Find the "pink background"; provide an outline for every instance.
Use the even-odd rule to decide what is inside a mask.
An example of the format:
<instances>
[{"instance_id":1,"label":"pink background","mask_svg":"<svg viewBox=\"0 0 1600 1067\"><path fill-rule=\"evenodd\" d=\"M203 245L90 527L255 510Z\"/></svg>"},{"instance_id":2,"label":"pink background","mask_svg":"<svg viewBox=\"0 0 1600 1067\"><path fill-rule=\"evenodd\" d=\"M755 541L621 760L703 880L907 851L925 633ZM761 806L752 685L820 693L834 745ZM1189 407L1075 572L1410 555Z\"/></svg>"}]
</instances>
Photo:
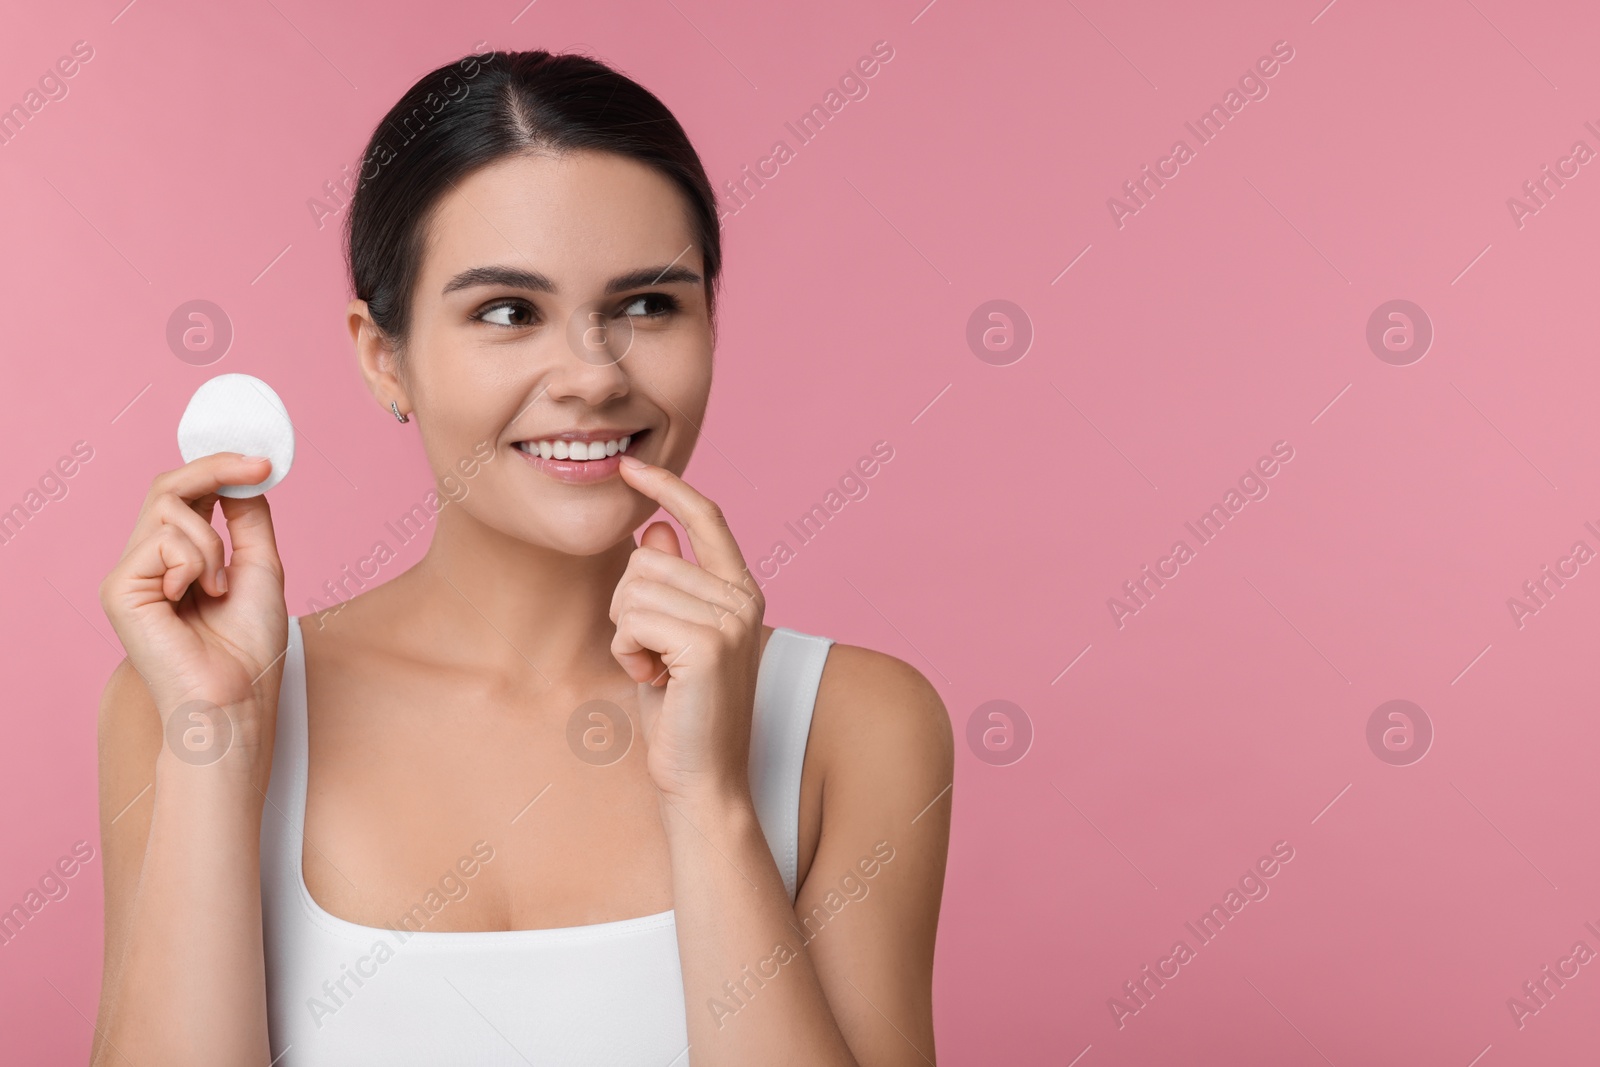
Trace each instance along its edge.
<instances>
[{"instance_id":1,"label":"pink background","mask_svg":"<svg viewBox=\"0 0 1600 1067\"><path fill-rule=\"evenodd\" d=\"M880 439L895 457L767 586L770 622L888 651L921 668L947 701L958 738L953 837L934 985L944 1064L1579 1064L1600 1048L1600 962L1589 963L1519 1029L1506 1002L1600 927L1595 634L1600 622L1600 565L1589 564L1519 628L1506 602L1600 523L1594 307L1600 166L1589 164L1519 228L1506 202L1600 123L1599 10L1574 2L1112 4L860 3L501 3L112 3L20 6L0 39L0 105L19 99L79 39L95 56L0 154L5 344L0 504L9 508L79 439L95 455L0 553L5 744L0 745L0 908L10 908L79 839L97 844L94 707L118 650L96 599L153 473L177 465L175 422L194 387L219 372L257 373L281 393L301 432L300 460L273 499L294 613L430 487L416 436L373 408L358 378L341 317L347 299L336 226L318 230L306 202L356 160L373 124L417 75L474 48L586 47L641 80L681 117L718 187L786 138L797 155L725 225L728 287L712 412L689 478L724 506L753 561ZM99 857L0 952L0 1028L8 1062L82 1062L100 985ZM1120 629L1106 602L1156 560L1278 440L1295 451L1255 500ZM197 297L221 304L237 331L230 352L207 368L179 361L164 339L169 314ZM1009 766L981 762L964 738L974 708L996 698L1020 704L1035 730L1031 750ZM1420 362L1391 366L1367 347L1367 318L1393 298L1420 304L1436 333ZM1391 766L1367 745L1367 719L1392 698L1419 704L1436 733L1424 760ZM1025 358L996 367L967 347L968 317L993 298L1020 305L1036 333ZM1280 840L1295 854L1211 945L1185 929ZM785 130L881 39L895 54L810 145ZM1185 130L1281 39L1295 52L1210 145ZM1106 201L1183 137L1196 156L1119 229ZM1120 1028L1107 1002L1182 937L1197 955Z\"/></svg>"}]
</instances>

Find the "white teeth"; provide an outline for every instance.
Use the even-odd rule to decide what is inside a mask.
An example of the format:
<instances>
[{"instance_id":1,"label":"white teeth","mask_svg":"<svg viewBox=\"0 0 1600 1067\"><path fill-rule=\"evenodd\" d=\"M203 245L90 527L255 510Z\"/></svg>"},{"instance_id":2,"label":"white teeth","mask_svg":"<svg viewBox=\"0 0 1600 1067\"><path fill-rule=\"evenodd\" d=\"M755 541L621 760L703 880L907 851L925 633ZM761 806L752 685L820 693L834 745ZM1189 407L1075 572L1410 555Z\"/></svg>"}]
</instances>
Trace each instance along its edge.
<instances>
[{"instance_id":1,"label":"white teeth","mask_svg":"<svg viewBox=\"0 0 1600 1067\"><path fill-rule=\"evenodd\" d=\"M549 459L596 460L626 452L632 441L632 434L621 438L604 441L572 442L563 439L517 442L517 447L530 454Z\"/></svg>"}]
</instances>

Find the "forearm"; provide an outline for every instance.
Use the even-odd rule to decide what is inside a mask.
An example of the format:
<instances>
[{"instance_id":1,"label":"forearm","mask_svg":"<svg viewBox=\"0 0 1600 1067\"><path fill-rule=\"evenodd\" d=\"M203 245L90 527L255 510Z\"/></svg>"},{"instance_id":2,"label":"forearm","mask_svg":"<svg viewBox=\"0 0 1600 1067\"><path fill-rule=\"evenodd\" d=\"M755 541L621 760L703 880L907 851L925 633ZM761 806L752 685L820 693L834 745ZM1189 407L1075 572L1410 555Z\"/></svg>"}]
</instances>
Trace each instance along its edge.
<instances>
[{"instance_id":1,"label":"forearm","mask_svg":"<svg viewBox=\"0 0 1600 1067\"><path fill-rule=\"evenodd\" d=\"M264 799L247 753L235 749L210 765L189 765L164 749L157 761L150 831L119 968L105 980L113 984L94 1065L143 1064L263 1067L268 1061L264 955L262 942L259 839Z\"/></svg>"},{"instance_id":2,"label":"forearm","mask_svg":"<svg viewBox=\"0 0 1600 1067\"><path fill-rule=\"evenodd\" d=\"M837 1024L795 921L794 912L748 795L691 801L663 797L662 806L672 863L675 914L687 1012L691 1060L696 1067L785 1063L857 1067Z\"/></svg>"}]
</instances>

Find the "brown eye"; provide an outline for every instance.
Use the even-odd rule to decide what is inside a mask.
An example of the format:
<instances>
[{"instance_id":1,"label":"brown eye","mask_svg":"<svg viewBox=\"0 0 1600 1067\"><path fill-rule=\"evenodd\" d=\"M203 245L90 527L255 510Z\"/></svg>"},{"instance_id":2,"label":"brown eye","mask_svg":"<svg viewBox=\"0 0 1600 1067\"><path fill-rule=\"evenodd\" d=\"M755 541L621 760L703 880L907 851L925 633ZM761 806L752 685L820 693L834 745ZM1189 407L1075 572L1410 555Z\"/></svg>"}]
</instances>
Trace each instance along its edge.
<instances>
[{"instance_id":1,"label":"brown eye","mask_svg":"<svg viewBox=\"0 0 1600 1067\"><path fill-rule=\"evenodd\" d=\"M478 320L493 325L508 327L518 327L531 325L534 320L534 309L525 301L512 300L495 303L474 316ZM502 318L491 318L497 315L502 315Z\"/></svg>"},{"instance_id":2,"label":"brown eye","mask_svg":"<svg viewBox=\"0 0 1600 1067\"><path fill-rule=\"evenodd\" d=\"M681 305L674 296L664 293L647 293L634 298L623 309L625 314L631 317L656 318L663 318L679 310ZM633 310L647 304L655 305L656 310Z\"/></svg>"}]
</instances>

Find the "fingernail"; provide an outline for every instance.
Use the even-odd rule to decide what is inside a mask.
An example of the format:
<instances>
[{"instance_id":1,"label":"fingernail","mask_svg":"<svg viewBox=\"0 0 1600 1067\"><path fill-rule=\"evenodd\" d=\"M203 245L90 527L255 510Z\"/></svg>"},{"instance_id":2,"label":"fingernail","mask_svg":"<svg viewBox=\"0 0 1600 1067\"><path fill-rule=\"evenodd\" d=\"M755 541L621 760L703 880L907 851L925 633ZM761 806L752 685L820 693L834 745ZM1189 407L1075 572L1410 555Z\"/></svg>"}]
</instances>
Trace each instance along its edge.
<instances>
[{"instance_id":1,"label":"fingernail","mask_svg":"<svg viewBox=\"0 0 1600 1067\"><path fill-rule=\"evenodd\" d=\"M620 458L621 463L632 468L642 468L648 465L646 463L631 455L623 454Z\"/></svg>"},{"instance_id":2,"label":"fingernail","mask_svg":"<svg viewBox=\"0 0 1600 1067\"><path fill-rule=\"evenodd\" d=\"M268 460L268 457L260 456L243 456L241 461L248 462L259 462Z\"/></svg>"},{"instance_id":3,"label":"fingernail","mask_svg":"<svg viewBox=\"0 0 1600 1067\"><path fill-rule=\"evenodd\" d=\"M220 568L216 572L215 583L219 591L226 593L228 586L226 574L224 569Z\"/></svg>"}]
</instances>

